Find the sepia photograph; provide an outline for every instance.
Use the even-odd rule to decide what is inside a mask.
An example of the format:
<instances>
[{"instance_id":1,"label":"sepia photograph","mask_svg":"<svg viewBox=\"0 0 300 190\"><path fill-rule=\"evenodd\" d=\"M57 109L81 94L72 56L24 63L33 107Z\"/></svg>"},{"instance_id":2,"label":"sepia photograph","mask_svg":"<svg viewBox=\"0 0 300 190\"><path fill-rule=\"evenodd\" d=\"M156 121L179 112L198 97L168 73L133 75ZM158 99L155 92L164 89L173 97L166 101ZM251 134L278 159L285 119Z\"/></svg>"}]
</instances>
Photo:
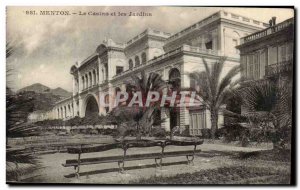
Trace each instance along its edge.
<instances>
[{"instance_id":1,"label":"sepia photograph","mask_svg":"<svg viewBox=\"0 0 300 190\"><path fill-rule=\"evenodd\" d=\"M212 7L190 6L6 6L6 184L64 184L183 185L295 185L295 145L295 74L295 7Z\"/></svg>"}]
</instances>

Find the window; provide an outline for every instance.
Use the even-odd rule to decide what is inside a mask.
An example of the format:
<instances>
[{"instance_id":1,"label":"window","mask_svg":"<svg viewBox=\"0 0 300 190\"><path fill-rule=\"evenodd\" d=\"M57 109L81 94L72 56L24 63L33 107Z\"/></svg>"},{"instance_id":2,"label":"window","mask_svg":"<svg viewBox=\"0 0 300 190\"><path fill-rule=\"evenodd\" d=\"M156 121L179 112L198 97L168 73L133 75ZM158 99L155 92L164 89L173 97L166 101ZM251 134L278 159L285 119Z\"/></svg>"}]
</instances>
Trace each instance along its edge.
<instances>
[{"instance_id":1,"label":"window","mask_svg":"<svg viewBox=\"0 0 300 190\"><path fill-rule=\"evenodd\" d=\"M97 84L97 77L96 72L97 71L93 70L93 83L94 81L93 85Z\"/></svg>"},{"instance_id":2,"label":"window","mask_svg":"<svg viewBox=\"0 0 300 190\"><path fill-rule=\"evenodd\" d=\"M89 79L89 86L92 86L92 81L93 83L92 79L92 75L90 71L89 73L89 77L88 75Z\"/></svg>"},{"instance_id":3,"label":"window","mask_svg":"<svg viewBox=\"0 0 300 190\"><path fill-rule=\"evenodd\" d=\"M246 57L241 59L243 60L242 61L246 62L245 66L247 66L246 68L245 75L247 72L247 78L250 79L259 79L260 77L260 69L261 71L260 64L260 55L259 53L255 53L247 56L247 62L242 59L245 59Z\"/></svg>"},{"instance_id":4,"label":"window","mask_svg":"<svg viewBox=\"0 0 300 190\"><path fill-rule=\"evenodd\" d=\"M116 66L116 73L117 75L123 72L124 70L125 69L121 66Z\"/></svg>"},{"instance_id":5,"label":"window","mask_svg":"<svg viewBox=\"0 0 300 190\"><path fill-rule=\"evenodd\" d=\"M206 43L205 44L206 49L212 49L212 41L210 41Z\"/></svg>"},{"instance_id":6,"label":"window","mask_svg":"<svg viewBox=\"0 0 300 190\"><path fill-rule=\"evenodd\" d=\"M247 77L251 79L252 77L253 79L253 55L248 55L247 63L248 69L247 68L248 74L247 72Z\"/></svg>"},{"instance_id":7,"label":"window","mask_svg":"<svg viewBox=\"0 0 300 190\"><path fill-rule=\"evenodd\" d=\"M238 55L239 51L236 47L237 45L238 47L238 40L237 39L233 39L233 47L235 51L235 53L237 53Z\"/></svg>"},{"instance_id":8,"label":"window","mask_svg":"<svg viewBox=\"0 0 300 190\"><path fill-rule=\"evenodd\" d=\"M195 79L191 78L190 79L190 87L192 90L196 90L196 83Z\"/></svg>"},{"instance_id":9,"label":"window","mask_svg":"<svg viewBox=\"0 0 300 190\"><path fill-rule=\"evenodd\" d=\"M263 50L260 55L260 78L263 78L265 74L265 69L267 61L267 51L265 50Z\"/></svg>"},{"instance_id":10,"label":"window","mask_svg":"<svg viewBox=\"0 0 300 190\"><path fill-rule=\"evenodd\" d=\"M286 46L284 45L280 46L279 47L279 54L278 59L279 57L279 63L285 61L286 59Z\"/></svg>"},{"instance_id":11,"label":"window","mask_svg":"<svg viewBox=\"0 0 300 190\"><path fill-rule=\"evenodd\" d=\"M146 57L146 53L144 51L141 56L142 62L142 64L146 64L147 58Z\"/></svg>"},{"instance_id":12,"label":"window","mask_svg":"<svg viewBox=\"0 0 300 190\"><path fill-rule=\"evenodd\" d=\"M129 63L129 69L132 69L133 67L133 62L130 58Z\"/></svg>"},{"instance_id":13,"label":"window","mask_svg":"<svg viewBox=\"0 0 300 190\"><path fill-rule=\"evenodd\" d=\"M288 61L293 59L293 43L288 43L287 45L286 60L288 60Z\"/></svg>"},{"instance_id":14,"label":"window","mask_svg":"<svg viewBox=\"0 0 300 190\"><path fill-rule=\"evenodd\" d=\"M253 75L254 79L259 79L260 74L259 65L259 54L254 54L253 57L253 62L254 68Z\"/></svg>"},{"instance_id":15,"label":"window","mask_svg":"<svg viewBox=\"0 0 300 190\"><path fill-rule=\"evenodd\" d=\"M279 63L282 62L290 60L294 59L293 58L293 50L292 43L287 43L278 47L278 54L279 52L278 58L279 60L278 61Z\"/></svg>"},{"instance_id":16,"label":"window","mask_svg":"<svg viewBox=\"0 0 300 190\"><path fill-rule=\"evenodd\" d=\"M82 78L82 90L85 89L85 79L83 75Z\"/></svg>"},{"instance_id":17,"label":"window","mask_svg":"<svg viewBox=\"0 0 300 190\"><path fill-rule=\"evenodd\" d=\"M138 56L136 56L135 59L135 66L139 66L140 64L140 60Z\"/></svg>"},{"instance_id":18,"label":"window","mask_svg":"<svg viewBox=\"0 0 300 190\"><path fill-rule=\"evenodd\" d=\"M276 64L277 62L277 46L272 46L274 47L270 47L269 52L270 52L269 57L269 61L268 65Z\"/></svg>"},{"instance_id":19,"label":"window","mask_svg":"<svg viewBox=\"0 0 300 190\"><path fill-rule=\"evenodd\" d=\"M206 110L204 109L198 110L200 111L190 113L190 134L193 135L202 135L201 132L202 129L206 129L207 128L206 117Z\"/></svg>"},{"instance_id":20,"label":"window","mask_svg":"<svg viewBox=\"0 0 300 190\"><path fill-rule=\"evenodd\" d=\"M108 65L106 63L105 68L105 80L109 79L108 78Z\"/></svg>"},{"instance_id":21,"label":"window","mask_svg":"<svg viewBox=\"0 0 300 190\"><path fill-rule=\"evenodd\" d=\"M242 71L241 69L242 76L244 79L247 75L247 56L241 56L241 67Z\"/></svg>"}]
</instances>

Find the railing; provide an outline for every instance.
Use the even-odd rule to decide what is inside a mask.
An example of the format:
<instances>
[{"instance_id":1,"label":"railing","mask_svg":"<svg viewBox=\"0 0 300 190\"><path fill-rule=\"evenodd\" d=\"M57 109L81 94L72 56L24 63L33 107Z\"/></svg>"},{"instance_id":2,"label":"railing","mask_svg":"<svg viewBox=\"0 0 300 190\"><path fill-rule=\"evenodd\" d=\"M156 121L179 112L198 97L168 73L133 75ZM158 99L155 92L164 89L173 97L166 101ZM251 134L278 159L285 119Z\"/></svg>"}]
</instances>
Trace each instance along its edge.
<instances>
[{"instance_id":1,"label":"railing","mask_svg":"<svg viewBox=\"0 0 300 190\"><path fill-rule=\"evenodd\" d=\"M176 54L180 52L186 51L187 52L200 53L204 54L217 55L221 55L221 53L220 51L216 51L209 49L203 49L199 47L197 47L186 45L182 45L184 46L179 47L176 49L161 55L150 60L145 64L140 64L140 65L128 70L122 72L117 75L113 76L113 79L125 75L130 72L134 71L140 68L145 66L146 65L150 65L156 62L160 61Z\"/></svg>"},{"instance_id":2,"label":"railing","mask_svg":"<svg viewBox=\"0 0 300 190\"><path fill-rule=\"evenodd\" d=\"M279 62L279 63L266 66L266 76L276 75L277 74L287 72L291 72L293 68L293 60L289 60L287 61Z\"/></svg>"},{"instance_id":3,"label":"railing","mask_svg":"<svg viewBox=\"0 0 300 190\"><path fill-rule=\"evenodd\" d=\"M270 27L266 29L252 34L245 37L241 38L241 44L243 44L247 42L255 40L266 36L277 32L282 30L286 28L294 23L294 18L292 18L274 26Z\"/></svg>"},{"instance_id":4,"label":"railing","mask_svg":"<svg viewBox=\"0 0 300 190\"><path fill-rule=\"evenodd\" d=\"M220 53L221 52L210 49L205 49L198 47L191 46L187 45L184 45L182 46L184 51L187 51L196 53L200 53L214 55L220 55Z\"/></svg>"},{"instance_id":5,"label":"railing","mask_svg":"<svg viewBox=\"0 0 300 190\"><path fill-rule=\"evenodd\" d=\"M166 38L171 36L171 33L163 32L157 30L147 29L145 31L138 35L133 38L127 42L127 46L133 43L139 39L147 35L152 35L164 37Z\"/></svg>"},{"instance_id":6,"label":"railing","mask_svg":"<svg viewBox=\"0 0 300 190\"><path fill-rule=\"evenodd\" d=\"M196 29L199 29L204 26L216 20L217 19L223 18L240 22L245 23L249 25L257 26L262 28L270 26L268 24L242 16L235 14L223 11L218 11L220 12L215 13L204 19L192 25L177 33L173 35L167 39L167 43L179 38L184 35Z\"/></svg>"}]
</instances>

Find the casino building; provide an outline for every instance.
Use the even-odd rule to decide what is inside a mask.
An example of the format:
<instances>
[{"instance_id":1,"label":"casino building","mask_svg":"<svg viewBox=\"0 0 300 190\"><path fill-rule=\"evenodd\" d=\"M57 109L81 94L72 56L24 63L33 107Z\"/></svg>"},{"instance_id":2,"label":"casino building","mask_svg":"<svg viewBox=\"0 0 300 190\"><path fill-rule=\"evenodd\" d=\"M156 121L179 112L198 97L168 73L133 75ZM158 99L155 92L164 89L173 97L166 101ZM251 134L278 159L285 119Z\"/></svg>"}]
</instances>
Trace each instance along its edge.
<instances>
[{"instance_id":1,"label":"casino building","mask_svg":"<svg viewBox=\"0 0 300 190\"><path fill-rule=\"evenodd\" d=\"M139 75L142 70L148 73L154 72L160 74L164 80L169 82L176 81L177 85L184 88L193 87L194 83L188 76L188 73L195 71L204 71L204 66L202 62L203 57L210 65L223 56L227 56L227 60L224 67L224 74L231 68L240 64L240 57L239 50L235 48L240 44L240 39L251 34L264 29L270 26L265 23L242 16L225 11L219 11L196 23L174 34L153 29L147 29L126 42L117 42L112 39L108 39L98 46L94 52L88 57L80 63L76 63L71 67L70 72L73 77L73 94L72 96L57 103L50 112L47 113L49 119L62 119L66 120L76 116L84 117L89 114L96 112L100 115L104 115L111 111L113 106L111 100L111 96L105 97L105 101L111 106L104 106L100 104L99 98L103 92L115 93L119 91L125 91L125 87L124 80L130 80L132 75ZM193 109L184 107L180 107L179 111L173 111L167 108L162 108L160 116L166 120L162 125L168 132L175 126L185 127L189 125L190 135L201 135L201 129L210 128L210 114L208 109L203 105ZM223 125L224 119L220 111L219 125Z\"/></svg>"}]
</instances>

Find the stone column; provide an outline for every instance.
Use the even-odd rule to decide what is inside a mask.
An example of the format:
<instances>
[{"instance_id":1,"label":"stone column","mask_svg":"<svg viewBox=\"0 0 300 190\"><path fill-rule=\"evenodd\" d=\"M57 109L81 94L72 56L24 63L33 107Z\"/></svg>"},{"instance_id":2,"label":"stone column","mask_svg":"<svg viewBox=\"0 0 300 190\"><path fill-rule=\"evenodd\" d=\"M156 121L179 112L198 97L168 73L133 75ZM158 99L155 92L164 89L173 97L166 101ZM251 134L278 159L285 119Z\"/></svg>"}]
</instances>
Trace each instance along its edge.
<instances>
[{"instance_id":1,"label":"stone column","mask_svg":"<svg viewBox=\"0 0 300 190\"><path fill-rule=\"evenodd\" d=\"M218 49L218 40L217 35L218 37L217 32L218 31L214 30L212 32L212 41L213 45L212 43L213 48L212 46L213 51L217 51Z\"/></svg>"},{"instance_id":2,"label":"stone column","mask_svg":"<svg viewBox=\"0 0 300 190\"><path fill-rule=\"evenodd\" d=\"M79 109L78 107L79 113L79 117L82 117L80 118L84 117L83 105L83 101L81 97L79 97Z\"/></svg>"},{"instance_id":3,"label":"stone column","mask_svg":"<svg viewBox=\"0 0 300 190\"><path fill-rule=\"evenodd\" d=\"M76 84L74 83L76 83L75 79L76 81L74 74L72 78L73 88L72 86L73 93L73 97L76 93Z\"/></svg>"}]
</instances>

